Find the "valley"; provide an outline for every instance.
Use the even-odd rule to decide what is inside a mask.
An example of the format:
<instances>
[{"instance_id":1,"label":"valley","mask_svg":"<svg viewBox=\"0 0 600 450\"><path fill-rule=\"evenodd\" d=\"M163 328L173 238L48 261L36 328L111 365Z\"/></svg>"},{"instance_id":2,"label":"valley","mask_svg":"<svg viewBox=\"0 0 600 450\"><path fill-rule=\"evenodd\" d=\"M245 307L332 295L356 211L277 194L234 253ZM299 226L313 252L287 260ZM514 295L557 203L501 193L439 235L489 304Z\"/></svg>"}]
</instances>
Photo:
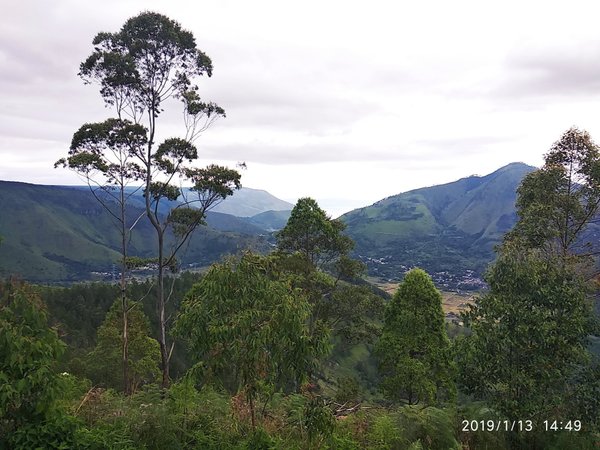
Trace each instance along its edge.
<instances>
[{"instance_id":1,"label":"valley","mask_svg":"<svg viewBox=\"0 0 600 450\"><path fill-rule=\"evenodd\" d=\"M513 163L482 177L472 176L442 185L420 188L386 198L368 206L350 211L339 218L346 226L345 233L356 243L351 255L366 264L369 276L387 283L398 283L411 268L420 267L428 272L439 289L460 294L479 291L485 287L483 276L504 233L513 227L517 218L515 208L516 190L522 178L535 168L521 163ZM112 219L85 187L49 186L0 181L0 208L11 213L0 215L0 233L4 238L0 252L0 277L16 274L26 280L45 283L64 283L89 280L110 280L118 278L119 238ZM191 270L208 266L228 254L236 254L247 248L265 254L273 249L276 233L285 226L293 206L261 190L244 188L207 213L206 226L200 226L179 259L180 270ZM131 256L152 257L155 246L155 237L148 222L140 219L130 241ZM144 216L142 194L138 193L131 198L128 215L131 219ZM586 240L600 239L600 225L593 222L585 232ZM137 276L143 277L153 273L151 267L136 271ZM164 215L178 202L170 202L162 206Z\"/></svg>"},{"instance_id":2,"label":"valley","mask_svg":"<svg viewBox=\"0 0 600 450\"><path fill-rule=\"evenodd\" d=\"M485 286L481 276L493 258L493 247L499 243L503 233L514 226L516 189L522 177L535 168L519 163L512 163L484 177L473 176L442 185L417 189L383 199L371 205L348 212L338 219L346 224L346 233L356 243L352 255L367 265L369 276L392 282L400 281L404 273L414 267L423 267L441 290L457 292L477 291ZM0 216L0 234L5 238L0 251L0 275L5 276L15 273L27 280L38 282L67 282L96 279L109 280L116 277L114 266L118 261L118 235L108 214L95 200L87 187L44 186L12 182L0 182L0 208L11 213ZM180 258L180 265L183 270L209 265L227 254L235 254L247 248L266 254L272 249L275 233L285 225L293 206L261 190L243 188L211 210L206 217L207 226L200 227ZM152 257L155 237L147 220L140 220L131 237L130 254L142 257ZM143 216L143 198L140 192L131 197L128 215L132 218ZM163 215L177 203L165 203Z\"/></svg>"}]
</instances>

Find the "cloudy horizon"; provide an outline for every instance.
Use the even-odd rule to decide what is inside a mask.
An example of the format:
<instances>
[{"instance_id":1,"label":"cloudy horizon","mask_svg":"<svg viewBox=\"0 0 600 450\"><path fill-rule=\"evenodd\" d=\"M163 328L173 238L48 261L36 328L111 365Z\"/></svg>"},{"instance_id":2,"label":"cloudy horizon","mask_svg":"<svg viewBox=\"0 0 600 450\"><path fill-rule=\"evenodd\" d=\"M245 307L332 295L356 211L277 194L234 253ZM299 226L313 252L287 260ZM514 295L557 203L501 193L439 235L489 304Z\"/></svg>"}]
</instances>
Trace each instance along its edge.
<instances>
[{"instance_id":1,"label":"cloudy horizon","mask_svg":"<svg viewBox=\"0 0 600 450\"><path fill-rule=\"evenodd\" d=\"M551 145L572 125L586 130L600 143L600 125L597 112L600 105L600 41L595 22L600 7L591 2L504 2L495 5L472 1L411 3L380 1L368 3L345 1L316 2L234 1L188 3L180 1L109 0L101 4L66 0L28 0L5 6L0 21L0 116L0 179L45 184L81 184L80 179L66 170L52 168L55 161L66 154L73 132L83 124L109 117L95 85L84 85L77 75L79 64L92 52L91 39L100 31L116 32L127 19L147 9L165 14L193 33L199 47L214 61L214 76L200 81L201 96L224 107L228 116L212 125L197 142L202 165L213 162L231 166L244 160L249 168L242 173L242 184L292 202L299 197L312 196L333 216L407 190L449 182L473 174L485 175L513 161L539 166ZM168 113L159 125L164 134L182 131L179 113Z\"/></svg>"}]
</instances>

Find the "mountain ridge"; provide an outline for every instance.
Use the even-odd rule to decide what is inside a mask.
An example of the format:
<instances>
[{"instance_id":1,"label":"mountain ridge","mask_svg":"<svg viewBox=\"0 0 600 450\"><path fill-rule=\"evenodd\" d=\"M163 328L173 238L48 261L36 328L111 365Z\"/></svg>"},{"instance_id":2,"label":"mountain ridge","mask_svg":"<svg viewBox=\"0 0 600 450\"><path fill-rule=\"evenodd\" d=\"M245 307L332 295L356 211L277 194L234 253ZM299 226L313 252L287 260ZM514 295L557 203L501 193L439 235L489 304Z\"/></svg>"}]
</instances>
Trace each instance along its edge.
<instances>
[{"instance_id":1,"label":"mountain ridge","mask_svg":"<svg viewBox=\"0 0 600 450\"><path fill-rule=\"evenodd\" d=\"M449 271L465 273L470 270L480 276L493 258L493 248L516 221L515 201L517 188L524 176L537 168L521 163L511 163L487 175L465 177L453 182L414 189L385 198L368 206L350 211L339 218L347 224L346 232L356 242L355 255L366 261L372 275L397 279L403 271L412 266L420 266L432 273Z\"/></svg>"}]
</instances>

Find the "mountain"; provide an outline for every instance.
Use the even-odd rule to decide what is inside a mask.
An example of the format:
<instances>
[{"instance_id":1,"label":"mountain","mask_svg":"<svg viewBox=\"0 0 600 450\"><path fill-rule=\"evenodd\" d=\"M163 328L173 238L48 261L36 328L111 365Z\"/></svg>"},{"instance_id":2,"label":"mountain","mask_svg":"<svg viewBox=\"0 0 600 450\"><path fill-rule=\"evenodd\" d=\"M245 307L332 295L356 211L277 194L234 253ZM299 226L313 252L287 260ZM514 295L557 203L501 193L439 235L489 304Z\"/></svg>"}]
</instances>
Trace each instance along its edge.
<instances>
[{"instance_id":1,"label":"mountain","mask_svg":"<svg viewBox=\"0 0 600 450\"><path fill-rule=\"evenodd\" d=\"M516 190L524 176L536 168L520 163L512 163L486 176L472 176L447 184L417 189L389 197L366 207L354 210L340 217L347 225L346 233L355 240L355 253L368 264L370 274L396 280L407 268L419 266L432 273L438 282L444 281L456 285L458 273L466 286L470 280L477 286L479 277L493 258L493 248L501 239L504 233L512 228L517 219L515 210Z\"/></svg>"},{"instance_id":2,"label":"mountain","mask_svg":"<svg viewBox=\"0 0 600 450\"><path fill-rule=\"evenodd\" d=\"M248 188L242 188L212 208L207 214L207 223L210 227L220 231L232 232L255 235L273 232L283 228L289 218L293 205L277 198L265 191ZM138 187L126 187L129 194L128 203L133 207L142 210L146 207L142 189ZM159 213L166 215L171 209L184 200L182 196L176 201L168 201L164 199L160 202ZM196 206L193 202L195 195L189 188L184 188L185 198L192 202L191 207ZM89 186L73 186L75 188L89 193ZM264 209L270 207L283 209Z\"/></svg>"},{"instance_id":3,"label":"mountain","mask_svg":"<svg viewBox=\"0 0 600 450\"><path fill-rule=\"evenodd\" d=\"M120 250L118 230L113 220L88 190L75 187L53 186L43 186L24 183L0 181L0 236L4 236L0 248L0 277L16 274L29 281L71 281L91 278L94 272L108 272L119 260ZM234 217L226 218L214 213L207 218L208 223L228 231L220 231L210 227L200 227L180 256L183 264L206 265L218 260L224 254L237 252L247 247L266 252L270 247L266 239L258 235L265 232L260 228ZM130 254L145 257L155 256L156 238L154 231L146 219L142 218L137 225L131 239ZM132 206L128 212L130 218L145 214L142 209Z\"/></svg>"},{"instance_id":4,"label":"mountain","mask_svg":"<svg viewBox=\"0 0 600 450\"><path fill-rule=\"evenodd\" d=\"M272 211L267 211L248 218L246 218L247 222L259 227L262 229L270 232L279 230L285 227L290 216L291 212L290 210L278 211Z\"/></svg>"},{"instance_id":5,"label":"mountain","mask_svg":"<svg viewBox=\"0 0 600 450\"><path fill-rule=\"evenodd\" d=\"M264 212L273 211L291 211L294 205L280 199L263 190L254 189L243 187L214 208L212 211L229 214L240 217L251 217Z\"/></svg>"},{"instance_id":6,"label":"mountain","mask_svg":"<svg viewBox=\"0 0 600 450\"><path fill-rule=\"evenodd\" d=\"M242 187L213 208L212 211L240 217L250 218L259 214L269 212L291 211L294 205L280 199L263 190ZM128 187L127 191L132 194L128 202L133 206L141 209L145 208L145 202L142 189L138 187ZM179 202L183 201L183 197L180 197L177 202L162 201L160 205L160 212L165 214L175 205ZM184 188L185 197L191 200L198 197L188 188ZM90 191L88 186L75 186L75 188L86 191Z\"/></svg>"},{"instance_id":7,"label":"mountain","mask_svg":"<svg viewBox=\"0 0 600 450\"><path fill-rule=\"evenodd\" d=\"M254 224L248 220L252 218L238 217L233 215L210 211L206 215L206 221L208 226L218 231L240 233L250 235L258 235L266 233L266 228Z\"/></svg>"}]
</instances>

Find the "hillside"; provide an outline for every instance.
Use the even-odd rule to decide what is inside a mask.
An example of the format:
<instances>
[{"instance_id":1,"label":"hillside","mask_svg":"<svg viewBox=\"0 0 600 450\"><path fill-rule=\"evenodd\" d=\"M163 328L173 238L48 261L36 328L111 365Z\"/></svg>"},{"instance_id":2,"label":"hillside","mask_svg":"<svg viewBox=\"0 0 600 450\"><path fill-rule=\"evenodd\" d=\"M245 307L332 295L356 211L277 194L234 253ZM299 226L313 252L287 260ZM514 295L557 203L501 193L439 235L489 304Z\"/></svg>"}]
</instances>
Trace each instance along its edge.
<instances>
[{"instance_id":1,"label":"hillside","mask_svg":"<svg viewBox=\"0 0 600 450\"><path fill-rule=\"evenodd\" d=\"M266 191L243 187L214 208L213 211L221 213L229 214L240 217L251 217L269 211L291 211L294 205L279 199Z\"/></svg>"},{"instance_id":2,"label":"hillside","mask_svg":"<svg viewBox=\"0 0 600 450\"><path fill-rule=\"evenodd\" d=\"M16 274L30 281L69 281L92 278L92 272L109 272L120 257L119 235L114 223L109 215L87 190L73 187L46 186L0 181L0 231L4 239L0 247L0 277ZM218 259L224 254L233 253L248 247L265 252L269 247L265 239L259 236L262 230L252 224L211 214L207 222L228 232L223 232L207 226L197 230L189 245L181 255L181 259L184 264L206 265ZM140 220L131 239L130 254L147 257L154 255L155 235L147 220ZM144 211L133 206L129 211L130 217L137 217Z\"/></svg>"},{"instance_id":3,"label":"hillside","mask_svg":"<svg viewBox=\"0 0 600 450\"><path fill-rule=\"evenodd\" d=\"M287 218L294 205L280 199L263 190L242 187L240 190L234 191L233 195L227 198L213 208L212 211L244 218L251 218L263 213L277 214L278 215L283 214ZM133 194L130 198L130 204L135 207L142 208L146 207L142 189L138 187L128 187L127 190ZM163 201L161 204L160 212L167 213L170 208L179 202L171 202ZM184 188L184 193L187 199L191 201L196 198L194 193L187 188ZM89 191L89 186L72 186L78 189ZM178 201L183 201L183 197L179 197Z\"/></svg>"},{"instance_id":4,"label":"hillside","mask_svg":"<svg viewBox=\"0 0 600 450\"><path fill-rule=\"evenodd\" d=\"M479 277L493 258L493 248L516 221L515 204L517 188L524 176L536 168L520 163L512 163L486 176L471 176L451 183L413 190L383 199L370 206L351 211L340 218L347 224L347 233L356 241L355 253L368 264L371 275L392 279L397 279L408 267L419 266L432 273L440 285L455 285L463 281L466 288L470 282L475 288Z\"/></svg>"},{"instance_id":5,"label":"hillside","mask_svg":"<svg viewBox=\"0 0 600 450\"><path fill-rule=\"evenodd\" d=\"M246 219L246 221L250 223L267 231L275 231L284 228L290 216L291 210L275 211L271 210L264 212L260 213Z\"/></svg>"}]
</instances>

